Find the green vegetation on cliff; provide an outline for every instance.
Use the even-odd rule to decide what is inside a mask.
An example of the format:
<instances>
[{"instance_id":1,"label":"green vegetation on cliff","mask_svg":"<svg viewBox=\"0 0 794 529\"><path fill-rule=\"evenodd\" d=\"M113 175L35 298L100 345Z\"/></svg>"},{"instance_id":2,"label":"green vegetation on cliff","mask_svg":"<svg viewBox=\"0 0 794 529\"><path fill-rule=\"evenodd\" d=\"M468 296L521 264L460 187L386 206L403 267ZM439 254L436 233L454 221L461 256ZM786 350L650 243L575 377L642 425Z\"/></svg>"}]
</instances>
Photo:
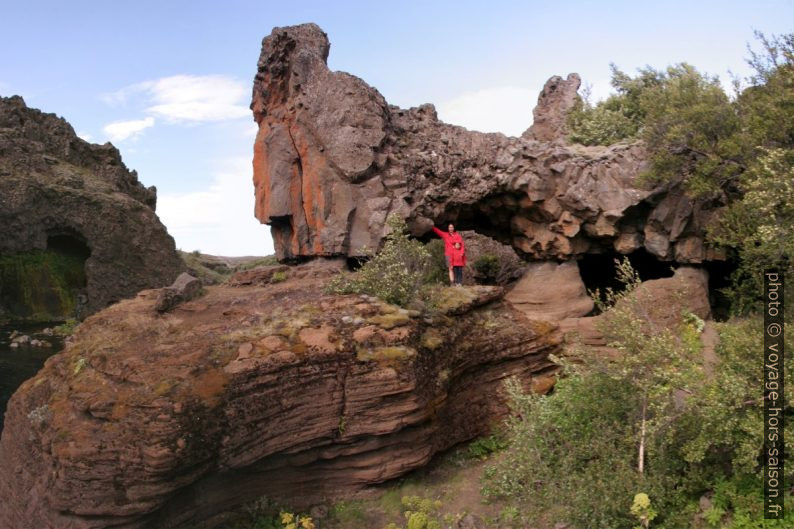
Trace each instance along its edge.
<instances>
[{"instance_id":1,"label":"green vegetation on cliff","mask_svg":"<svg viewBox=\"0 0 794 529\"><path fill-rule=\"evenodd\" d=\"M685 312L675 323L663 327L647 318L653 300L641 301L630 294L638 283L632 272L624 269L628 290L610 298L615 304L606 314L603 332L617 354L608 359L584 350L578 362L565 366L565 373L549 397L524 393L517 382L508 387L516 417L508 422L511 442L503 458L486 471L483 492L489 497L512 501L529 527L546 527L562 520L577 528L634 528L638 518L656 512L649 527L677 529L682 527L742 529L759 527L778 528L791 527L794 520L794 497L786 495L786 520L765 521L761 458L763 450L763 372L759 364L763 349L762 322L756 317L715 324L720 337L713 361L704 356L700 341L691 339L702 331L701 321ZM786 480L792 480L794 424L786 422ZM794 367L789 363L784 370L787 401L794 399ZM650 497L650 505L632 507L632 499L643 493ZM794 332L789 324L786 339L794 341Z\"/></svg>"},{"instance_id":2,"label":"green vegetation on cliff","mask_svg":"<svg viewBox=\"0 0 794 529\"><path fill-rule=\"evenodd\" d=\"M728 206L721 217L710 228L710 243L728 248L740 263L729 293L735 313L745 314L757 309L760 300L762 269L776 268L794 276L794 230L789 229L794 222L794 85L794 33L768 38L758 32L762 51L750 51L749 63L754 73L744 81L734 80L734 95L727 94L716 77L709 76L684 63L660 71L646 66L634 78L612 66L612 83L616 94L594 105L582 100L568 119L571 141L588 145L609 144L622 140L643 140L649 155L650 166L645 176L649 182L684 182L691 193L717 202L727 200ZM788 282L787 293L794 296L794 283Z\"/></svg>"},{"instance_id":3,"label":"green vegetation on cliff","mask_svg":"<svg viewBox=\"0 0 794 529\"><path fill-rule=\"evenodd\" d=\"M44 250L0 256L0 304L17 317L38 321L63 320L74 316L77 305L77 297L85 288L86 282L84 265L85 257L49 250Z\"/></svg>"}]
</instances>

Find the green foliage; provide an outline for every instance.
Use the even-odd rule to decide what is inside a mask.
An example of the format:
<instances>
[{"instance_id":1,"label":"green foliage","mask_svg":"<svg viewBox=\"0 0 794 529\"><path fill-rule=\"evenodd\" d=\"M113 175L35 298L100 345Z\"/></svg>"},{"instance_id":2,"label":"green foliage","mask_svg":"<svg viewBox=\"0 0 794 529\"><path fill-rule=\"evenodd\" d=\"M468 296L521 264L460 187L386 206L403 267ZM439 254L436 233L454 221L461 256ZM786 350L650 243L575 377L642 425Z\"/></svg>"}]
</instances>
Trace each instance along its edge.
<instances>
[{"instance_id":1,"label":"green foliage","mask_svg":"<svg viewBox=\"0 0 794 529\"><path fill-rule=\"evenodd\" d=\"M745 313L758 308L762 300L763 284L763 270L776 269L789 277L794 277L794 232L791 228L794 223L794 149L764 149L761 154L742 175L740 181L743 197L728 206L721 217L719 223L710 230L711 239L718 244L736 249L741 265L735 273L732 285L728 292L735 313ZM790 280L786 285L789 299L794 299L794 284Z\"/></svg>"},{"instance_id":2,"label":"green foliage","mask_svg":"<svg viewBox=\"0 0 794 529\"><path fill-rule=\"evenodd\" d=\"M402 497L402 502L406 524L404 528L394 523L388 524L385 529L441 529L441 517L438 511L442 505L439 500L432 500L415 496Z\"/></svg>"},{"instance_id":3,"label":"green foliage","mask_svg":"<svg viewBox=\"0 0 794 529\"><path fill-rule=\"evenodd\" d=\"M609 144L622 139L643 139L651 166L644 176L648 182L683 182L691 194L720 201L727 197L730 203L723 216L710 229L710 243L730 249L739 258L739 266L728 294L734 313L743 314L759 307L761 270L775 267L785 272L794 272L794 235L789 228L794 220L793 181L794 149L794 34L768 38L757 32L761 48L758 52L750 50L749 64L754 72L746 81L734 80L735 97L728 96L716 77L707 76L685 62L659 71L646 66L634 78L612 67L612 84L616 93L594 106L583 100L568 117L571 141L586 144Z\"/></svg>"},{"instance_id":4,"label":"green foliage","mask_svg":"<svg viewBox=\"0 0 794 529\"><path fill-rule=\"evenodd\" d=\"M333 526L348 529L369 529L366 514L360 501L350 500L346 501L339 501L332 506L329 513L329 521Z\"/></svg>"},{"instance_id":5,"label":"green foliage","mask_svg":"<svg viewBox=\"0 0 794 529\"><path fill-rule=\"evenodd\" d=\"M278 508L276 504L266 498L262 498L247 505L242 516L227 525L225 529L315 529L316 526L312 518L306 515L295 513Z\"/></svg>"},{"instance_id":6,"label":"green foliage","mask_svg":"<svg viewBox=\"0 0 794 529\"><path fill-rule=\"evenodd\" d=\"M287 279L287 275L286 271L277 271L272 274L270 281L272 283L277 283L285 281Z\"/></svg>"},{"instance_id":7,"label":"green foliage","mask_svg":"<svg viewBox=\"0 0 794 529\"><path fill-rule=\"evenodd\" d=\"M445 248L443 240L439 239L433 239L424 246L430 254L430 263L429 271L425 280L428 284L448 284L449 280L447 267L445 257Z\"/></svg>"},{"instance_id":8,"label":"green foliage","mask_svg":"<svg viewBox=\"0 0 794 529\"><path fill-rule=\"evenodd\" d=\"M639 521L640 525L636 526L635 529L646 529L650 526L650 522L656 518L657 514L651 505L651 501L648 495L644 493L639 493L635 495L630 511L632 515Z\"/></svg>"},{"instance_id":9,"label":"green foliage","mask_svg":"<svg viewBox=\"0 0 794 529\"><path fill-rule=\"evenodd\" d=\"M235 270L239 270L239 271L252 269L265 266L271 266L279 264L277 257L274 255L270 255L259 258L244 261L235 267Z\"/></svg>"},{"instance_id":10,"label":"green foliage","mask_svg":"<svg viewBox=\"0 0 794 529\"><path fill-rule=\"evenodd\" d=\"M612 361L585 354L580 364L564 365L565 373L550 396L525 394L516 380L506 386L515 413L508 423L511 442L501 459L486 470L483 492L488 497L502 497L514 501L531 523L539 524L541 515L568 522L579 528L631 528L645 519L655 527L691 527L702 494L725 487L732 500L715 502L714 509L702 514L704 522L731 523L735 527L762 527L763 504L758 496L762 490L760 459L763 431L761 394L763 370L759 369L758 358L764 346L760 319L734 320L716 325L721 339L716 350L719 360L708 378L703 372L698 345L680 334L682 326L697 335L697 320L685 314L669 328L654 324L645 317L648 308L631 293L635 275L625 264L619 268L629 288L623 293L608 292L606 297L612 308L605 312L605 336L620 353ZM794 369L788 365L784 372L787 403L794 397ZM632 511L630 501L640 490L653 500L653 507L639 505ZM644 425L644 472L638 472L638 449ZM786 425L787 455L794 435L794 425ZM794 332L787 326L786 339L794 339ZM767 525L786 528L790 521ZM787 479L794 479L789 462Z\"/></svg>"},{"instance_id":11,"label":"green foliage","mask_svg":"<svg viewBox=\"0 0 794 529\"><path fill-rule=\"evenodd\" d=\"M70 318L63 323L54 327L53 328L53 332L61 336L68 336L74 333L79 323L78 319Z\"/></svg>"},{"instance_id":12,"label":"green foliage","mask_svg":"<svg viewBox=\"0 0 794 529\"><path fill-rule=\"evenodd\" d=\"M389 303L406 306L419 297L421 288L427 281L431 271L431 255L422 243L408 237L405 221L397 215L391 215L386 221L391 230L382 249L355 273L347 276L340 276L331 281L328 287L328 292L340 294L360 293L376 296Z\"/></svg>"},{"instance_id":13,"label":"green foliage","mask_svg":"<svg viewBox=\"0 0 794 529\"><path fill-rule=\"evenodd\" d=\"M484 254L476 259L473 265L475 272L486 282L491 282L495 281L500 270L499 258L491 254Z\"/></svg>"},{"instance_id":14,"label":"green foliage","mask_svg":"<svg viewBox=\"0 0 794 529\"><path fill-rule=\"evenodd\" d=\"M0 300L15 316L36 321L52 321L74 316L77 305L77 295L85 288L86 280L84 265L85 257L48 250L0 256Z\"/></svg>"},{"instance_id":15,"label":"green foliage","mask_svg":"<svg viewBox=\"0 0 794 529\"><path fill-rule=\"evenodd\" d=\"M481 437L469 444L466 453L469 458L485 460L490 456L507 448L508 442L504 435L500 433L495 433L484 437Z\"/></svg>"}]
</instances>

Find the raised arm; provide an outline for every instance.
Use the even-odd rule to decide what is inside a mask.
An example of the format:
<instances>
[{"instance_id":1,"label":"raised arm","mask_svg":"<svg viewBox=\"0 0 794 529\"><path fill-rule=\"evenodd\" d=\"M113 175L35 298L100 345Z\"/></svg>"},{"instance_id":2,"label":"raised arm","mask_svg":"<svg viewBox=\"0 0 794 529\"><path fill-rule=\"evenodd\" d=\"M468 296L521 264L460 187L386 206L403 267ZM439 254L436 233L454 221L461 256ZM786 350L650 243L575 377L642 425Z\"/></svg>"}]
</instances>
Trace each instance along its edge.
<instances>
[{"instance_id":1,"label":"raised arm","mask_svg":"<svg viewBox=\"0 0 794 529\"><path fill-rule=\"evenodd\" d=\"M446 233L434 226L432 228L434 232L437 235L443 239L446 239L447 233Z\"/></svg>"}]
</instances>

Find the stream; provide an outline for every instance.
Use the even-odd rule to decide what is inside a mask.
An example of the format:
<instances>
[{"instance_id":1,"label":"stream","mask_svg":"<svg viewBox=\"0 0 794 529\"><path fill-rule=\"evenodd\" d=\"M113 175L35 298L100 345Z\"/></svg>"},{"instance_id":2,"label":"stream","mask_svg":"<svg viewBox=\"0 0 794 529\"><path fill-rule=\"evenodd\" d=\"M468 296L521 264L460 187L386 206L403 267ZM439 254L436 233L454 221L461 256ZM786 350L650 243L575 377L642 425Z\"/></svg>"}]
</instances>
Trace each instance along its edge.
<instances>
[{"instance_id":1,"label":"stream","mask_svg":"<svg viewBox=\"0 0 794 529\"><path fill-rule=\"evenodd\" d=\"M14 323L6 325L0 325L0 433L2 432L4 419L7 403L11 396L22 383L33 376L40 370L47 358L60 351L63 346L63 337L54 335L45 335L41 332L48 327L52 328L55 324L43 325L45 324ZM17 347L11 347L11 335L14 330L35 339L51 342L52 347L34 347L27 344L21 344Z\"/></svg>"}]
</instances>

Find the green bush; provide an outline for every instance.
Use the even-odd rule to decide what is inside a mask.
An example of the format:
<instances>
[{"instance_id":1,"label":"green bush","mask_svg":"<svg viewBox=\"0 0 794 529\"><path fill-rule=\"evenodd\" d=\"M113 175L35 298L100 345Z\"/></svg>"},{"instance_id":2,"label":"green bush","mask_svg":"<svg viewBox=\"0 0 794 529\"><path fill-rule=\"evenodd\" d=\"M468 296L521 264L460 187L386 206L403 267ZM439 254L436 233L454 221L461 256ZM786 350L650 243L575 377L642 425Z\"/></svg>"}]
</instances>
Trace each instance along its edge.
<instances>
[{"instance_id":1,"label":"green bush","mask_svg":"<svg viewBox=\"0 0 794 529\"><path fill-rule=\"evenodd\" d=\"M402 497L402 502L406 524L404 528L394 523L387 524L386 529L441 529L441 517L438 511L442 505L439 500L432 500L416 496Z\"/></svg>"},{"instance_id":2,"label":"green bush","mask_svg":"<svg viewBox=\"0 0 794 529\"><path fill-rule=\"evenodd\" d=\"M613 360L586 353L579 364L565 366L565 373L549 397L524 393L516 380L506 386L515 414L508 424L510 444L500 461L486 469L483 492L489 497L503 497L514 501L532 523L539 524L543 516L565 521L578 528L632 528L643 515L650 522L650 506L641 501L632 512L632 500L639 492L648 495L655 514L651 527L691 527L702 495L725 488L732 500L715 502L715 510L700 514L707 520L718 520L722 527L762 527L764 507L758 496L763 489L759 462L763 447L763 381L758 356L764 345L760 318L735 320L715 325L721 338L716 350L719 360L709 377L703 372L700 344L681 331L682 325L697 332L697 321L685 314L669 328L656 325L644 318L647 308L630 293L636 285L636 274L623 263L620 269L627 291L606 294L612 308L603 313L607 323L603 330L610 345L620 352ZM788 365L784 371L787 403L794 397L794 369ZM785 521L768 522L765 527L788 528L794 519L792 512ZM786 454L791 453L794 425L786 425ZM792 458L787 456L788 479L794 479L791 465ZM786 339L794 339L794 332L787 325Z\"/></svg>"},{"instance_id":3,"label":"green bush","mask_svg":"<svg viewBox=\"0 0 794 529\"><path fill-rule=\"evenodd\" d=\"M768 38L757 32L762 51L750 51L751 77L734 81L735 96L729 96L715 77L704 74L684 62L659 71L647 66L632 77L612 66L612 83L615 93L595 106L581 100L568 117L569 140L585 144L610 144L623 139L642 139L649 158L649 168L643 176L647 183L682 183L689 193L717 205L726 200L730 203L715 224L709 227L709 243L722 247L738 259L739 264L728 293L734 314L746 314L760 307L760 270L774 268L794 274L794 231L789 228L794 220L791 182L794 174L794 33Z\"/></svg>"},{"instance_id":4,"label":"green bush","mask_svg":"<svg viewBox=\"0 0 794 529\"><path fill-rule=\"evenodd\" d=\"M431 284L439 283L440 284L449 284L448 268L446 264L445 253L445 248L444 241L440 239L433 239L424 246L430 254L430 267L425 282Z\"/></svg>"},{"instance_id":5,"label":"green bush","mask_svg":"<svg viewBox=\"0 0 794 529\"><path fill-rule=\"evenodd\" d=\"M386 222L391 229L381 250L361 267L356 273L338 277L330 282L327 290L331 293L344 294L356 293L376 296L390 303L406 306L420 297L422 287L431 275L431 255L422 243L408 237L405 221L397 215L391 215Z\"/></svg>"},{"instance_id":6,"label":"green bush","mask_svg":"<svg viewBox=\"0 0 794 529\"><path fill-rule=\"evenodd\" d=\"M272 283L277 283L285 281L287 278L287 272L285 271L277 271L272 274L270 281Z\"/></svg>"},{"instance_id":7,"label":"green bush","mask_svg":"<svg viewBox=\"0 0 794 529\"><path fill-rule=\"evenodd\" d=\"M500 264L497 256L490 254L483 254L474 261L473 267L477 275L486 283L491 283L495 281L500 271Z\"/></svg>"},{"instance_id":8,"label":"green bush","mask_svg":"<svg viewBox=\"0 0 794 529\"><path fill-rule=\"evenodd\" d=\"M504 450L508 445L508 441L502 433L496 433L479 438L469 444L466 453L467 457L474 459L486 459L493 454Z\"/></svg>"}]
</instances>

